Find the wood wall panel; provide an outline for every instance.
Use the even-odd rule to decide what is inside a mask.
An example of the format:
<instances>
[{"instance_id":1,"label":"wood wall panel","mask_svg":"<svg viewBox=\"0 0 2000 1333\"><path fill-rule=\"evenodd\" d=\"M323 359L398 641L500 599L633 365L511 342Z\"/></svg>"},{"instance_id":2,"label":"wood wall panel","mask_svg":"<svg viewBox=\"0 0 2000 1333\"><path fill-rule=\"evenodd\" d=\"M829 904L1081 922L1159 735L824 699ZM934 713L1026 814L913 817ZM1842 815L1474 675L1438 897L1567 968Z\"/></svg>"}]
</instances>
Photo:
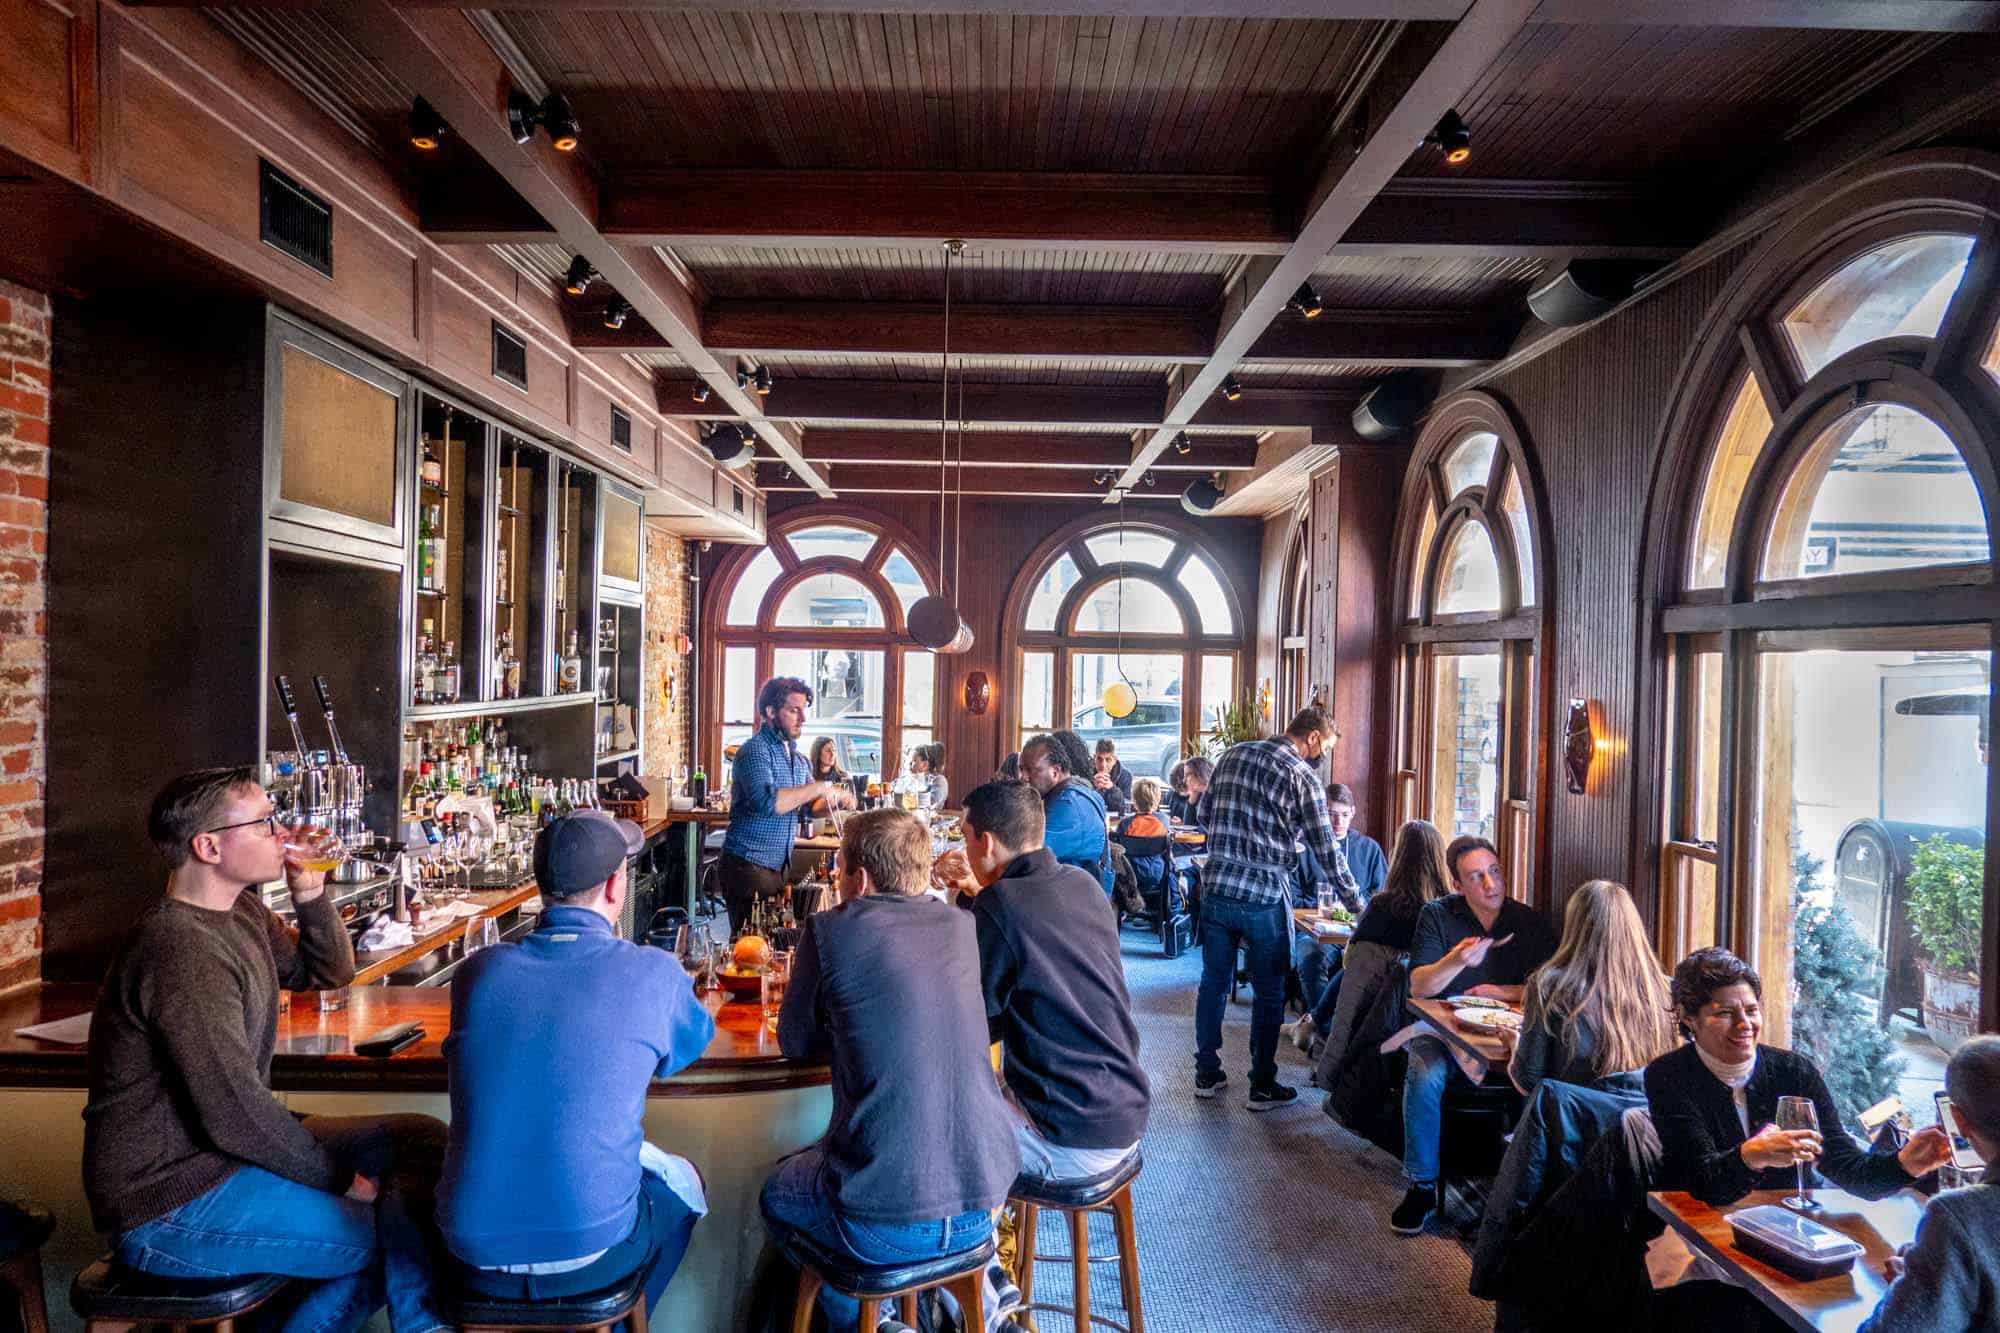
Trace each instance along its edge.
<instances>
[{"instance_id":1,"label":"wood wall panel","mask_svg":"<svg viewBox=\"0 0 2000 1333\"><path fill-rule=\"evenodd\" d=\"M16 153L68 176L92 175L97 107L97 12L94 0L57 3L53 0L0 0L0 68L9 71L9 78L0 81L0 140Z\"/></svg>"},{"instance_id":2,"label":"wood wall panel","mask_svg":"<svg viewBox=\"0 0 2000 1333\"><path fill-rule=\"evenodd\" d=\"M1333 467L1335 518L1331 530L1313 533L1314 578L1328 581L1325 599L1335 610L1330 648L1334 664L1330 702L1344 734L1335 756L1332 777L1355 787L1367 829L1382 840L1392 836L1390 792L1383 780L1391 764L1391 665L1380 649L1390 640L1393 623L1393 522L1409 451L1403 448L1354 448L1341 451ZM1312 652L1317 652L1325 621L1312 622Z\"/></svg>"}]
</instances>

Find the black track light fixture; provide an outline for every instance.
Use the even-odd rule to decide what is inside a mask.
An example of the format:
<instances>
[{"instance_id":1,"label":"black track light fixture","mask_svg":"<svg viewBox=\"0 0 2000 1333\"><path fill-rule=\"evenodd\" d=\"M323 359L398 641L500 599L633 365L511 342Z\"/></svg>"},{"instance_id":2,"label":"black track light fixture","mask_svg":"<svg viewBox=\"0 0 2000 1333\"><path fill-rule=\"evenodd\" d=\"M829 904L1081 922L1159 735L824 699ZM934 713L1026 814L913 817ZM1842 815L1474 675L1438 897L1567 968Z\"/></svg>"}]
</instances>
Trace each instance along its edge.
<instances>
[{"instance_id":1,"label":"black track light fixture","mask_svg":"<svg viewBox=\"0 0 2000 1333\"><path fill-rule=\"evenodd\" d=\"M1153 469L1147 469L1142 476L1142 484L1147 487L1152 487L1156 485L1156 477Z\"/></svg>"},{"instance_id":2,"label":"black track light fixture","mask_svg":"<svg viewBox=\"0 0 2000 1333\"><path fill-rule=\"evenodd\" d=\"M768 367L760 365L757 370L752 380L752 385L756 394L761 397L770 395L774 383L772 374Z\"/></svg>"},{"instance_id":3,"label":"black track light fixture","mask_svg":"<svg viewBox=\"0 0 2000 1333\"><path fill-rule=\"evenodd\" d=\"M691 399L696 404L703 404L709 401L711 394L711 388L706 381L697 379L692 386Z\"/></svg>"},{"instance_id":4,"label":"black track light fixture","mask_svg":"<svg viewBox=\"0 0 2000 1333\"><path fill-rule=\"evenodd\" d=\"M1309 283L1301 283L1287 303L1287 308L1308 320L1319 318L1324 309L1321 299Z\"/></svg>"},{"instance_id":5,"label":"black track light fixture","mask_svg":"<svg viewBox=\"0 0 2000 1333\"><path fill-rule=\"evenodd\" d=\"M736 383L739 391L746 391L750 388L751 380L751 372L745 367L739 365L736 371Z\"/></svg>"},{"instance_id":6,"label":"black track light fixture","mask_svg":"<svg viewBox=\"0 0 2000 1333\"><path fill-rule=\"evenodd\" d=\"M622 329L633 309L631 305L624 297L614 294L606 305L603 316L604 327L613 330Z\"/></svg>"},{"instance_id":7,"label":"black track light fixture","mask_svg":"<svg viewBox=\"0 0 2000 1333\"><path fill-rule=\"evenodd\" d=\"M1180 431L1174 438L1173 447L1176 454L1184 457L1190 455L1193 450L1193 441L1186 431Z\"/></svg>"},{"instance_id":8,"label":"black track light fixture","mask_svg":"<svg viewBox=\"0 0 2000 1333\"><path fill-rule=\"evenodd\" d=\"M1230 402L1235 402L1241 399L1243 395L1243 387L1233 373L1226 376L1222 382L1219 390L1224 399Z\"/></svg>"},{"instance_id":9,"label":"black track light fixture","mask_svg":"<svg viewBox=\"0 0 2000 1333\"><path fill-rule=\"evenodd\" d=\"M1451 109L1443 115L1432 132L1423 140L1424 144L1440 148L1447 164L1456 166L1467 162L1471 155L1471 136L1469 128L1456 109Z\"/></svg>"},{"instance_id":10,"label":"black track light fixture","mask_svg":"<svg viewBox=\"0 0 2000 1333\"><path fill-rule=\"evenodd\" d=\"M546 129L552 146L561 152L571 152L578 146L581 136L579 125L566 97L559 93L551 93L538 103L526 94L517 90L509 93L507 115L511 134L517 143L526 145L538 127Z\"/></svg>"},{"instance_id":11,"label":"black track light fixture","mask_svg":"<svg viewBox=\"0 0 2000 1333\"><path fill-rule=\"evenodd\" d=\"M420 95L413 103L408 118L409 141L414 148L426 152L435 151L449 131L449 127L438 112Z\"/></svg>"},{"instance_id":12,"label":"black track light fixture","mask_svg":"<svg viewBox=\"0 0 2000 1333\"><path fill-rule=\"evenodd\" d=\"M1099 470L1092 475L1092 484L1096 486L1105 486L1113 479L1114 473L1104 470Z\"/></svg>"},{"instance_id":13,"label":"black track light fixture","mask_svg":"<svg viewBox=\"0 0 2000 1333\"><path fill-rule=\"evenodd\" d=\"M592 265L582 255L574 256L568 265L564 279L564 289L569 295L580 296L585 294L598 275Z\"/></svg>"},{"instance_id":14,"label":"black track light fixture","mask_svg":"<svg viewBox=\"0 0 2000 1333\"><path fill-rule=\"evenodd\" d=\"M1182 493L1181 504L1184 511L1195 517L1207 517L1224 498L1224 492L1219 476L1200 478L1190 484Z\"/></svg>"}]
</instances>

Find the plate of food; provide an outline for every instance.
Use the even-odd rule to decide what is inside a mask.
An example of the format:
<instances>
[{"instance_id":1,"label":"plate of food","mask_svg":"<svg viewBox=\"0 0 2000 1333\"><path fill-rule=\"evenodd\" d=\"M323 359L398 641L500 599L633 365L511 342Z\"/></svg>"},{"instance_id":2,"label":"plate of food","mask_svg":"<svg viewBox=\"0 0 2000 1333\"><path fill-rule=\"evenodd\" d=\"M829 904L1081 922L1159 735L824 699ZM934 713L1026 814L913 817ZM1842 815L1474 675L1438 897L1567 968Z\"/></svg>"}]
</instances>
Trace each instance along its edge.
<instances>
[{"instance_id":1,"label":"plate of food","mask_svg":"<svg viewBox=\"0 0 2000 1333\"><path fill-rule=\"evenodd\" d=\"M1497 1035L1503 1030L1519 1034L1525 1016L1519 1011L1505 1008L1456 1010L1455 1016L1461 1027L1469 1031L1489 1035Z\"/></svg>"},{"instance_id":2,"label":"plate of food","mask_svg":"<svg viewBox=\"0 0 2000 1333\"><path fill-rule=\"evenodd\" d=\"M732 945L730 961L717 968L716 974L721 987L737 998L756 1000L761 999L762 975L770 954L770 945L761 935L745 935Z\"/></svg>"},{"instance_id":3,"label":"plate of food","mask_svg":"<svg viewBox=\"0 0 2000 1333\"><path fill-rule=\"evenodd\" d=\"M1458 996L1449 998L1444 1002L1454 1010L1507 1009L1511 1007L1503 1001L1495 998L1475 996Z\"/></svg>"}]
</instances>

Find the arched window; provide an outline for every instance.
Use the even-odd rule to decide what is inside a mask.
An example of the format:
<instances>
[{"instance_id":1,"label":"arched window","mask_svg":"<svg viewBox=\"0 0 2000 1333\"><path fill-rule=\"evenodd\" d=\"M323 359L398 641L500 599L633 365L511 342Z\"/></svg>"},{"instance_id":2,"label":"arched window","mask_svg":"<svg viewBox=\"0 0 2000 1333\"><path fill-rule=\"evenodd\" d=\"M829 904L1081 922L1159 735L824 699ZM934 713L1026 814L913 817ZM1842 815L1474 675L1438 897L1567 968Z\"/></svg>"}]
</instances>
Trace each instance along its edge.
<instances>
[{"instance_id":1,"label":"arched window","mask_svg":"<svg viewBox=\"0 0 2000 1333\"><path fill-rule=\"evenodd\" d=\"M1413 817L1431 820L1447 838L1469 834L1488 837L1499 847L1512 893L1532 897L1532 846L1538 772L1535 664L1541 625L1534 489L1521 436L1498 401L1473 392L1452 399L1435 411L1412 456L1398 528L1400 611L1394 823Z\"/></svg>"},{"instance_id":2,"label":"arched window","mask_svg":"<svg viewBox=\"0 0 2000 1333\"><path fill-rule=\"evenodd\" d=\"M890 532L877 520L828 515L825 505L812 510L774 525L764 548L743 550L719 568L710 593L724 609L713 643L704 647L710 664L707 679L721 683L708 691L704 707L705 753L727 756L756 728L755 699L762 681L781 674L800 677L812 688L816 699L801 744L826 736L834 741L840 766L854 776L901 772L901 756L936 735L935 656L907 642L906 610L935 586L934 573L910 534Z\"/></svg>"},{"instance_id":3,"label":"arched window","mask_svg":"<svg viewBox=\"0 0 2000 1333\"><path fill-rule=\"evenodd\" d=\"M1277 695L1279 713L1289 718L1308 703L1310 662L1309 643L1311 577L1310 564L1310 507L1303 504L1293 518L1293 531L1282 572L1278 608L1279 640Z\"/></svg>"},{"instance_id":4,"label":"arched window","mask_svg":"<svg viewBox=\"0 0 2000 1333\"><path fill-rule=\"evenodd\" d=\"M1858 951L1864 962L1859 1008L1887 1034L1877 1053L1846 1057L1856 1068L1837 1095L1849 1115L1896 1085L1895 1058L1908 1078L1935 1079L1945 1051L1969 1030L1994 1027L1994 887L1983 849L1992 788L1988 759L1992 643L2000 627L2000 596L1991 579L1990 531L2000 396L1981 368L1997 344L1995 258L2000 216L1989 202L2000 164L1917 154L1857 175L1750 259L1712 322L1719 335L1691 367L1664 455L1651 537L1667 664L1662 784L1660 936L1663 961L1721 942L1762 970L1768 1038L1828 1059L1817 1033L1852 1026L1857 986L1826 973L1828 950ZM1929 1111L1915 1083L1904 1088L1905 1105Z\"/></svg>"},{"instance_id":5,"label":"arched window","mask_svg":"<svg viewBox=\"0 0 2000 1333\"><path fill-rule=\"evenodd\" d=\"M1200 731L1214 727L1217 711L1238 700L1244 616L1216 560L1187 532L1152 521L1115 522L1066 530L1043 544L1010 594L1007 616L1016 680L1005 701L1014 749L1029 736L1056 728L1071 727L1088 742L1112 739L1124 764L1136 776L1165 776ZM1132 684L1140 701L1130 717L1111 718L1102 705L1103 690L1122 678Z\"/></svg>"}]
</instances>

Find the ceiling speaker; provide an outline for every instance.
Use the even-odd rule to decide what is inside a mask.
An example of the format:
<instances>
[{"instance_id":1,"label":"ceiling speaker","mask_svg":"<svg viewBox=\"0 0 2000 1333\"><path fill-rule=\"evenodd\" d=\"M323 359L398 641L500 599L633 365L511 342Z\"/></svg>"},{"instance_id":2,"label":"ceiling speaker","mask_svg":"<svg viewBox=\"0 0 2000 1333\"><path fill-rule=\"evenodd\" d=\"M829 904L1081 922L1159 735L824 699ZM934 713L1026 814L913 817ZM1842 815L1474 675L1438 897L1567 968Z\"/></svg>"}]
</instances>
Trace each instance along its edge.
<instances>
[{"instance_id":1,"label":"ceiling speaker","mask_svg":"<svg viewBox=\"0 0 2000 1333\"><path fill-rule=\"evenodd\" d=\"M1629 260L1586 259L1573 261L1540 286L1532 290L1527 299L1530 310L1543 323L1556 327L1568 327L1587 323L1605 315L1630 296L1640 278L1658 266Z\"/></svg>"},{"instance_id":2,"label":"ceiling speaker","mask_svg":"<svg viewBox=\"0 0 2000 1333\"><path fill-rule=\"evenodd\" d=\"M1405 432L1416 423L1436 394L1437 380L1434 375L1418 370L1406 370L1391 374L1364 396L1352 415L1353 428L1362 439L1373 441L1387 440Z\"/></svg>"}]
</instances>

